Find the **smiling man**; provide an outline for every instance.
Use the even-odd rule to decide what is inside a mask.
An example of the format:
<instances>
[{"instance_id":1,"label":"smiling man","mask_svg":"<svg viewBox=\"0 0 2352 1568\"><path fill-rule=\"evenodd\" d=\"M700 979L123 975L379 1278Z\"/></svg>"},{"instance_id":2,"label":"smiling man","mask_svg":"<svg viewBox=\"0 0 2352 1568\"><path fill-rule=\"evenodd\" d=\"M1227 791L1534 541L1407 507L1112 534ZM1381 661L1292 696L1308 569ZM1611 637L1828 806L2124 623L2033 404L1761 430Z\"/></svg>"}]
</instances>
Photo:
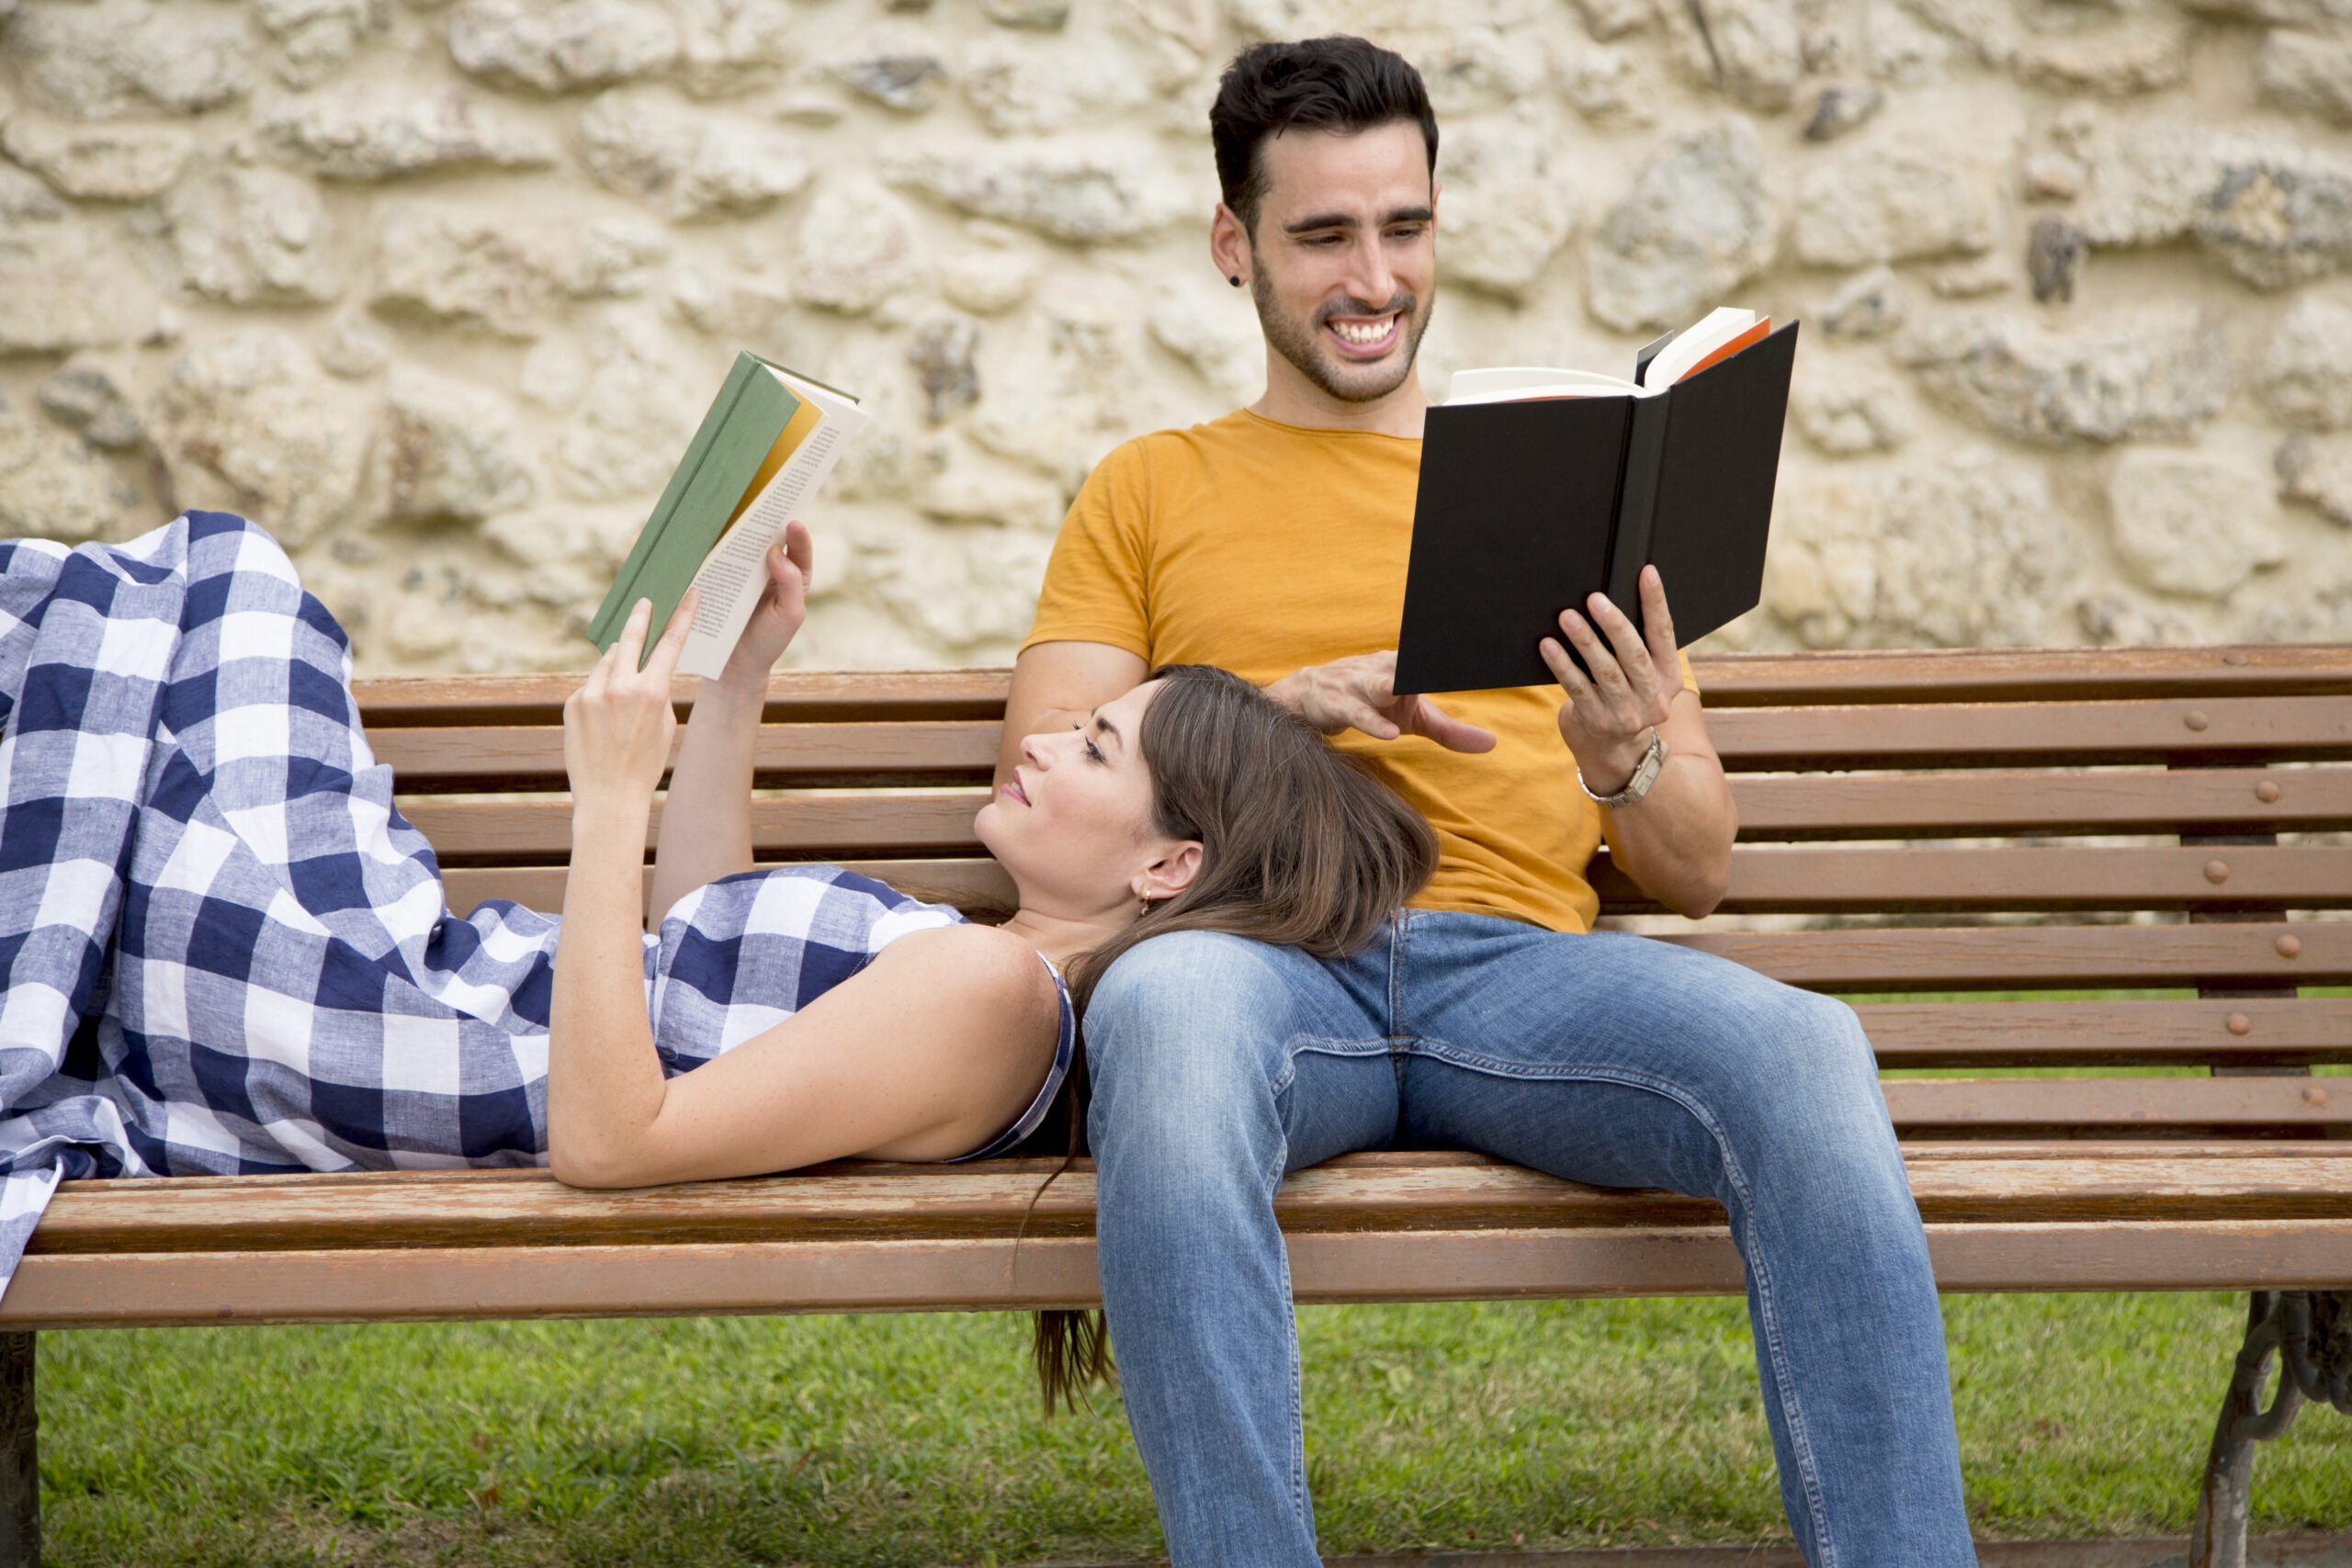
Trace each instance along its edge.
<instances>
[{"instance_id":1,"label":"smiling man","mask_svg":"<svg viewBox=\"0 0 2352 1568\"><path fill-rule=\"evenodd\" d=\"M1075 723L1165 662L1220 663L1255 681L1365 762L1430 819L1442 842L1438 873L1369 949L1341 961L1210 932L1171 932L1127 952L1100 981L1084 1021L1102 1292L1133 1427L1180 1568L1317 1564L1289 1276L1272 1198L1283 1174L1347 1151L1402 1144L1471 1147L1584 1182L1710 1195L1724 1203L1741 1256L1785 1511L1809 1562L1877 1567L1972 1563L1935 1282L1867 1040L1851 1009L1697 950L1591 927L1600 904L1584 873L1604 839L1618 867L1669 909L1703 916L1726 891L1736 815L1655 570L1642 583L1649 642L1606 600L1564 608L1559 627L1593 673L1542 645L1559 684L1425 699L1391 689L1426 403L1414 360L1437 292L1438 130L1419 75L1401 58L1354 38L1252 46L1230 63L1209 118L1223 196L1208 240L1219 273L1252 292L1268 349L1264 396L1217 421L1130 440L1096 467L1066 520L1012 685L1000 778L1026 734Z\"/></svg>"}]
</instances>

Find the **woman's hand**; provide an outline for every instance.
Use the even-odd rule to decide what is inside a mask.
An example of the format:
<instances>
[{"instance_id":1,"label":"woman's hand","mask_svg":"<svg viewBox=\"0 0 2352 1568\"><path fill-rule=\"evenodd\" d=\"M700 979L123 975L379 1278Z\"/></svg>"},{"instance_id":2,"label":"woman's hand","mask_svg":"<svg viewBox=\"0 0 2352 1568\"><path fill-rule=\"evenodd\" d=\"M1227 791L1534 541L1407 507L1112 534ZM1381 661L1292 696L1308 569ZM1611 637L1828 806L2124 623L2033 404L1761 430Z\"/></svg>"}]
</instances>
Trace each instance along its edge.
<instances>
[{"instance_id":1,"label":"woman's hand","mask_svg":"<svg viewBox=\"0 0 2352 1568\"><path fill-rule=\"evenodd\" d=\"M690 587L640 671L640 654L650 615L650 601L639 600L621 633L564 705L564 752L576 812L613 805L645 808L667 764L677 721L671 701L672 678L696 608L697 592Z\"/></svg>"},{"instance_id":2,"label":"woman's hand","mask_svg":"<svg viewBox=\"0 0 2352 1568\"><path fill-rule=\"evenodd\" d=\"M768 578L761 599L720 675L720 680L763 692L769 672L791 642L806 618L806 597L813 581L813 539L808 527L797 519L789 522L764 558Z\"/></svg>"}]
</instances>

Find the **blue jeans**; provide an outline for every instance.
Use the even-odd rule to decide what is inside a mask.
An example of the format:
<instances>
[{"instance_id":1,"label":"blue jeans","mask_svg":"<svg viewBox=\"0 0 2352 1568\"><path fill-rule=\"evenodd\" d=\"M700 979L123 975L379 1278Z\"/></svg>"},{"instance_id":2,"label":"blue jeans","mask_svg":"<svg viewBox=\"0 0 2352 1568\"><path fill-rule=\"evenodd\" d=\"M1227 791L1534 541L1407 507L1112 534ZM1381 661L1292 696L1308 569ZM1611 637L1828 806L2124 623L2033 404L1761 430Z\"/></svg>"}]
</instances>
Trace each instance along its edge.
<instances>
[{"instance_id":1,"label":"blue jeans","mask_svg":"<svg viewBox=\"0 0 2352 1568\"><path fill-rule=\"evenodd\" d=\"M1583 1183L1666 1189L1720 1200L1746 1268L1749 1310L1785 1510L1809 1563L1869 1568L1972 1563L1939 1304L1928 1253L1865 1035L1852 1010L1717 957L1626 933L1563 934L1490 916L1410 911L1354 958L1336 962L1223 934L1186 932L1147 941L1119 959L1096 989L1086 1020L1102 1292L1131 1422L1177 1568L1307 1567L1318 1562L1305 1473L1297 1347L1286 1257L1272 1201L1284 1174L1352 1150L1404 1145L1470 1147Z\"/></svg>"}]
</instances>

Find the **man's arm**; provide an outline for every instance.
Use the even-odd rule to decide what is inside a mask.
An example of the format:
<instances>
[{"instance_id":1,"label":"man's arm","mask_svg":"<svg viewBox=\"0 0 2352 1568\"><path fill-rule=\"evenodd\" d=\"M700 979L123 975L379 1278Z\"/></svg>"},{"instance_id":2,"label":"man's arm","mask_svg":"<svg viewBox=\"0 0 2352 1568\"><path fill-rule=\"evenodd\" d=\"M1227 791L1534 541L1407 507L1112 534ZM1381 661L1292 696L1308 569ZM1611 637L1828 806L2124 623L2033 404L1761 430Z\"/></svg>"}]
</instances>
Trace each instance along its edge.
<instances>
[{"instance_id":1,"label":"man's arm","mask_svg":"<svg viewBox=\"0 0 2352 1568\"><path fill-rule=\"evenodd\" d=\"M1603 826L1614 863L1641 888L1677 912L1696 919L1713 911L1728 889L1736 811L1716 752L1707 736L1698 696L1680 685L1680 664L1663 587L1656 567L1645 567L1641 581L1647 643L1622 611L1599 593L1587 603L1608 642L1575 610L1563 611L1559 624L1591 674L1579 671L1555 639L1546 638L1538 646L1566 694L1558 725L1588 787L1597 795L1615 794L1628 784L1656 731L1667 743L1665 764L1643 800L1604 810Z\"/></svg>"},{"instance_id":2,"label":"man's arm","mask_svg":"<svg viewBox=\"0 0 2352 1568\"><path fill-rule=\"evenodd\" d=\"M993 781L1000 787L1020 759L1020 743L1029 735L1081 723L1092 709L1119 696L1143 682L1149 669L1144 658L1114 645L1083 641L1055 641L1033 645L1016 658Z\"/></svg>"}]
</instances>

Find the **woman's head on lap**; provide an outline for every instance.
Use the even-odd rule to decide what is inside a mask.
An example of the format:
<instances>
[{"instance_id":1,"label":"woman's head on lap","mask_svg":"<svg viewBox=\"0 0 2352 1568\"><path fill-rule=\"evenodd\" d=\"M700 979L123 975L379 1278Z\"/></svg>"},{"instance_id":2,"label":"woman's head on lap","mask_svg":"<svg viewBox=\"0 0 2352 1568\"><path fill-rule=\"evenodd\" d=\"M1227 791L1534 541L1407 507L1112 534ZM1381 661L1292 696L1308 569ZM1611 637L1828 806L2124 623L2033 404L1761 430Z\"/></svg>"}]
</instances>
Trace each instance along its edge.
<instances>
[{"instance_id":1,"label":"woman's head on lap","mask_svg":"<svg viewBox=\"0 0 2352 1568\"><path fill-rule=\"evenodd\" d=\"M978 817L977 832L1020 887L1023 908L1074 919L1125 920L1152 905L1116 942L1119 948L1163 930L1220 930L1335 955L1369 941L1385 914L1418 888L1434 868L1435 839L1418 814L1310 728L1249 682L1218 668L1164 666L1142 685L1097 709L1082 728L1026 737L1013 776Z\"/></svg>"}]
</instances>

